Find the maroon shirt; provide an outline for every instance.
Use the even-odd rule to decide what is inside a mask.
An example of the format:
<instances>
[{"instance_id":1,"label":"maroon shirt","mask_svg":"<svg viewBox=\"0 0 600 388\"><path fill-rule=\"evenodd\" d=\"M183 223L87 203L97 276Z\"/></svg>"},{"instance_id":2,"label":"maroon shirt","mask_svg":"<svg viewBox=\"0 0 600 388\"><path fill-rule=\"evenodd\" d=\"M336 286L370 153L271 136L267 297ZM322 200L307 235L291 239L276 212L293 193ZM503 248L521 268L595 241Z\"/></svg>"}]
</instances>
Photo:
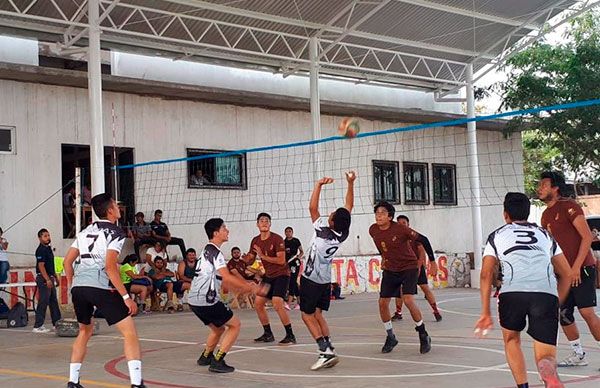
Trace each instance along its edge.
<instances>
[{"instance_id":1,"label":"maroon shirt","mask_svg":"<svg viewBox=\"0 0 600 388\"><path fill-rule=\"evenodd\" d=\"M390 227L385 230L381 230L377 224L370 225L369 232L382 257L382 269L395 272L400 272L405 270L418 268L418 260L416 255L411 246L411 242L418 238L419 234L410 228L392 221Z\"/></svg>"},{"instance_id":2,"label":"maroon shirt","mask_svg":"<svg viewBox=\"0 0 600 388\"><path fill-rule=\"evenodd\" d=\"M285 252L285 244L283 238L276 233L270 232L270 236L266 240L262 240L260 235L254 237L250 245L249 253L250 252L255 255L254 245L259 246L261 252L259 253L261 256L265 255L269 257L276 257L278 252ZM273 278L281 276L290 276L290 271L286 261L284 260L283 264L279 265L263 260L262 263L265 269L265 276L268 278Z\"/></svg>"}]
</instances>

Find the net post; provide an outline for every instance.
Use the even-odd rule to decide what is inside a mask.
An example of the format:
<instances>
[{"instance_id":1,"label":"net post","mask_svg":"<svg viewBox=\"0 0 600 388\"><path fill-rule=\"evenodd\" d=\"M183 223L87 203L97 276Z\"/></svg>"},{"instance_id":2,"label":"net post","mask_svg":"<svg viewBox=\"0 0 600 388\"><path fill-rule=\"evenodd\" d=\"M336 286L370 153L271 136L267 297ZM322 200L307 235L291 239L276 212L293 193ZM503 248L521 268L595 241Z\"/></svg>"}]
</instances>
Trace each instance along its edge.
<instances>
[{"instance_id":1,"label":"net post","mask_svg":"<svg viewBox=\"0 0 600 388\"><path fill-rule=\"evenodd\" d=\"M472 225L473 241L473 246L475 269L472 279L472 284L479 285L479 274L482 264L482 226L481 211L480 184L479 163L477 142L476 121L469 121L467 124L467 130L470 184L472 193L471 206ZM475 109L473 75L473 64L468 64L466 72L466 82L467 118L475 118Z\"/></svg>"},{"instance_id":2,"label":"net post","mask_svg":"<svg viewBox=\"0 0 600 388\"><path fill-rule=\"evenodd\" d=\"M89 33L88 62L88 85L90 118L91 140L91 189L93 195L99 194L105 192L104 169L104 152L103 129L102 106L102 87L101 70L100 31L99 14L99 0L89 0L88 5Z\"/></svg>"},{"instance_id":3,"label":"net post","mask_svg":"<svg viewBox=\"0 0 600 388\"><path fill-rule=\"evenodd\" d=\"M319 69L318 46L318 37L312 36L309 41L310 76L310 101L311 123L313 134L313 139L317 140L322 138L320 118L320 106L319 83ZM313 170L313 179L316 180L320 178L323 171L321 156L319 150L319 145L315 144L313 147L313 155L314 159Z\"/></svg>"}]
</instances>

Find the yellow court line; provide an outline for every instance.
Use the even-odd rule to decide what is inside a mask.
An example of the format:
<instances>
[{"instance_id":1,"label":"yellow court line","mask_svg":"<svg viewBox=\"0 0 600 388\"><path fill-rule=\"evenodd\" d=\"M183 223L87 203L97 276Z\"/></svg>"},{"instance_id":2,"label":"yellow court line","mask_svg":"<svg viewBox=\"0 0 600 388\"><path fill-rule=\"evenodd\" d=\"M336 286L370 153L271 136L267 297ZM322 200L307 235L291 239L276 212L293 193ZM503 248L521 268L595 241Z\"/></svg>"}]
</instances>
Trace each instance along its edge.
<instances>
[{"instance_id":1,"label":"yellow court line","mask_svg":"<svg viewBox=\"0 0 600 388\"><path fill-rule=\"evenodd\" d=\"M68 378L61 376L46 374L30 372L8 369L0 369L0 375L11 375L44 379L67 382ZM123 388L128 386L126 385L122 385L102 382L91 380L81 380L81 384L88 385L111 388Z\"/></svg>"}]
</instances>

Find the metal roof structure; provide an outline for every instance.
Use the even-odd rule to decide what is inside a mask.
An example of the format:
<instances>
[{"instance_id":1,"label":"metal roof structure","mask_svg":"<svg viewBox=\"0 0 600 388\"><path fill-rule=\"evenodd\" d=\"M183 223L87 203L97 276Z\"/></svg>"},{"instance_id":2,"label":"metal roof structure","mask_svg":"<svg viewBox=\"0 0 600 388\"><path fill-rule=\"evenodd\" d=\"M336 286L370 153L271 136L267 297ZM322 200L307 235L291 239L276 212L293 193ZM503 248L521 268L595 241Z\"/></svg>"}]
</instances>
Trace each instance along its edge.
<instances>
[{"instance_id":1,"label":"metal roof structure","mask_svg":"<svg viewBox=\"0 0 600 388\"><path fill-rule=\"evenodd\" d=\"M310 70L309 43L311 37L318 38L319 73L323 76L343 77L355 81L416 88L429 91L448 92L466 85L466 67L472 63L476 76L502 64L511 55L573 17L597 5L599 0L275 0L100 0L100 15L103 47L183 59L206 61L238 66L250 66L284 74L306 73ZM60 42L67 51L88 35L87 0L0 0L0 26L5 32Z\"/></svg>"}]
</instances>

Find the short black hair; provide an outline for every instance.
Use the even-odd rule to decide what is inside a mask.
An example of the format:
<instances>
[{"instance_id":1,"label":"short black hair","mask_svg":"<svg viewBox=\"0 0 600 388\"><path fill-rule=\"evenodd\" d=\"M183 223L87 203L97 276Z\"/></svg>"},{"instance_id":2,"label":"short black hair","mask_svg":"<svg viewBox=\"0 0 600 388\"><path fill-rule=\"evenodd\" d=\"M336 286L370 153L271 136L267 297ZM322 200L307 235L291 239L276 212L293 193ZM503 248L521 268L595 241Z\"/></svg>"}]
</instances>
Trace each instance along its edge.
<instances>
[{"instance_id":1,"label":"short black hair","mask_svg":"<svg viewBox=\"0 0 600 388\"><path fill-rule=\"evenodd\" d=\"M558 187L558 191L562 196L562 194L565 190L566 185L564 176L561 172L555 171L546 171L541 174L540 179L550 179L551 185L551 187Z\"/></svg>"},{"instance_id":2,"label":"short black hair","mask_svg":"<svg viewBox=\"0 0 600 388\"><path fill-rule=\"evenodd\" d=\"M166 247L164 242L160 240L155 240L154 245L158 244L164 249Z\"/></svg>"},{"instance_id":3,"label":"short black hair","mask_svg":"<svg viewBox=\"0 0 600 388\"><path fill-rule=\"evenodd\" d=\"M231 253L233 253L233 251L237 250L241 252L241 249L238 247L236 246L231 249Z\"/></svg>"},{"instance_id":4,"label":"short black hair","mask_svg":"<svg viewBox=\"0 0 600 388\"><path fill-rule=\"evenodd\" d=\"M0 234L3 234L3 231L1 227L0 228Z\"/></svg>"},{"instance_id":5,"label":"short black hair","mask_svg":"<svg viewBox=\"0 0 600 388\"><path fill-rule=\"evenodd\" d=\"M164 212L160 209L156 209L158 210L155 210L154 215L161 214Z\"/></svg>"},{"instance_id":6,"label":"short black hair","mask_svg":"<svg viewBox=\"0 0 600 388\"><path fill-rule=\"evenodd\" d=\"M37 233L38 238L42 236L42 234L46 233L50 233L49 232L46 228L41 228L43 229L40 229Z\"/></svg>"},{"instance_id":7,"label":"short black hair","mask_svg":"<svg viewBox=\"0 0 600 388\"><path fill-rule=\"evenodd\" d=\"M163 262L165 261L163 257L159 256L156 256L153 261L154 261L155 264L158 261L163 261Z\"/></svg>"},{"instance_id":8,"label":"short black hair","mask_svg":"<svg viewBox=\"0 0 600 388\"><path fill-rule=\"evenodd\" d=\"M265 212L262 212L258 214L257 218L257 222L259 221L261 217L267 217L271 222L271 218L270 214L269 214Z\"/></svg>"},{"instance_id":9,"label":"short black hair","mask_svg":"<svg viewBox=\"0 0 600 388\"><path fill-rule=\"evenodd\" d=\"M347 233L351 224L351 218L350 211L347 209L342 207L337 209L334 213L332 218L334 226L333 227L334 230L340 233Z\"/></svg>"},{"instance_id":10,"label":"short black hair","mask_svg":"<svg viewBox=\"0 0 600 388\"><path fill-rule=\"evenodd\" d=\"M397 216L396 221L400 221L400 219L402 219L406 220L407 223L411 223L410 222L409 218L405 215L401 215L403 214Z\"/></svg>"},{"instance_id":11,"label":"short black hair","mask_svg":"<svg viewBox=\"0 0 600 388\"><path fill-rule=\"evenodd\" d=\"M138 212L134 215L137 217L139 216L143 218L144 217L145 217L144 213L140 211L141 212Z\"/></svg>"},{"instance_id":12,"label":"short black hair","mask_svg":"<svg viewBox=\"0 0 600 388\"><path fill-rule=\"evenodd\" d=\"M209 241L210 240L214 237L214 233L218 231L224 223L224 220L220 218L211 218L205 223L204 228L208 237Z\"/></svg>"},{"instance_id":13,"label":"short black hair","mask_svg":"<svg viewBox=\"0 0 600 388\"><path fill-rule=\"evenodd\" d=\"M509 216L512 221L525 221L528 219L530 212L530 206L531 206L529 198L523 193L517 192L510 192L506 194L504 201L504 210Z\"/></svg>"},{"instance_id":14,"label":"short black hair","mask_svg":"<svg viewBox=\"0 0 600 388\"><path fill-rule=\"evenodd\" d=\"M94 211L99 218L106 218L108 210L112 204L113 199L110 193L102 193L93 197L91 200L92 207Z\"/></svg>"},{"instance_id":15,"label":"short black hair","mask_svg":"<svg viewBox=\"0 0 600 388\"><path fill-rule=\"evenodd\" d=\"M123 260L122 264L131 264L135 262L135 261L139 261L139 257L135 254L128 254Z\"/></svg>"},{"instance_id":16,"label":"short black hair","mask_svg":"<svg viewBox=\"0 0 600 388\"><path fill-rule=\"evenodd\" d=\"M387 210L388 214L388 216L392 219L394 218L395 210L394 206L388 202L386 201L379 201L374 207L374 213L378 211L376 210L381 207L382 207Z\"/></svg>"},{"instance_id":17,"label":"short black hair","mask_svg":"<svg viewBox=\"0 0 600 388\"><path fill-rule=\"evenodd\" d=\"M292 227L290 226L287 227L283 230L285 231L289 230L293 232L294 231Z\"/></svg>"},{"instance_id":18,"label":"short black hair","mask_svg":"<svg viewBox=\"0 0 600 388\"><path fill-rule=\"evenodd\" d=\"M193 248L188 248L186 251L186 257L187 255L187 254L192 253L196 253L196 250Z\"/></svg>"}]
</instances>

